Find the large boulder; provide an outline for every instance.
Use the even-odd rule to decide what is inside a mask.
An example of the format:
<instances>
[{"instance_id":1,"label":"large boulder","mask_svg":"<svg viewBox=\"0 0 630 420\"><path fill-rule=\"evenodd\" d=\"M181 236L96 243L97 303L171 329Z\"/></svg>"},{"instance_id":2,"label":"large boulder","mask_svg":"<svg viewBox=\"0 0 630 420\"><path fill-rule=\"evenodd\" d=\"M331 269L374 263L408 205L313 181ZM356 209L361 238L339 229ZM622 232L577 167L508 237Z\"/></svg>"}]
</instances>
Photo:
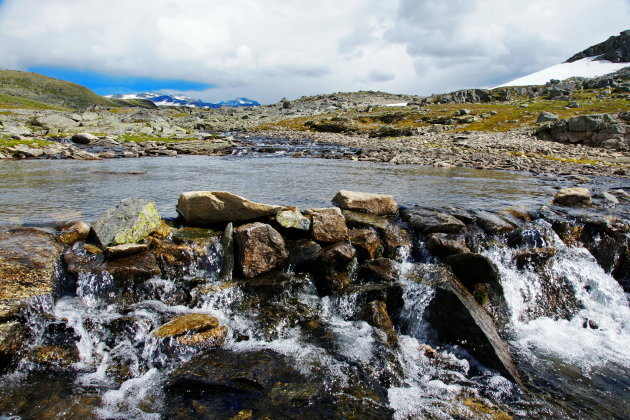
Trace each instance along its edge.
<instances>
[{"instance_id":1,"label":"large boulder","mask_svg":"<svg viewBox=\"0 0 630 420\"><path fill-rule=\"evenodd\" d=\"M139 242L145 238L152 232L158 229L161 224L161 219L154 202L140 199L124 199L116 206L107 210L98 220L93 227L97 237L101 244L106 247Z\"/></svg>"},{"instance_id":2,"label":"large boulder","mask_svg":"<svg viewBox=\"0 0 630 420\"><path fill-rule=\"evenodd\" d=\"M76 133L78 134L74 134L71 138L71 141L77 144L89 144L93 142L97 141L100 139L98 137L90 133Z\"/></svg>"},{"instance_id":3,"label":"large boulder","mask_svg":"<svg viewBox=\"0 0 630 420\"><path fill-rule=\"evenodd\" d=\"M32 125L44 128L50 130L66 131L73 127L79 126L77 122L63 115L59 114L51 114L49 115L40 116L35 118L31 121Z\"/></svg>"},{"instance_id":4,"label":"large boulder","mask_svg":"<svg viewBox=\"0 0 630 420\"><path fill-rule=\"evenodd\" d=\"M312 217L312 235L314 240L321 242L335 242L348 240L349 236L347 227L345 222L345 218L339 208L318 208L306 210L306 213Z\"/></svg>"},{"instance_id":5,"label":"large boulder","mask_svg":"<svg viewBox=\"0 0 630 420\"><path fill-rule=\"evenodd\" d=\"M61 248L52 233L34 228L5 228L0 229L0 321L12 317L21 304L35 297L55 295L56 267Z\"/></svg>"},{"instance_id":6,"label":"large boulder","mask_svg":"<svg viewBox=\"0 0 630 420\"><path fill-rule=\"evenodd\" d=\"M185 192L180 195L176 208L178 212L185 220L188 225L206 226L219 223L257 219L264 216L275 215L286 207L253 202L237 195L228 192L220 191L193 191L191 192Z\"/></svg>"},{"instance_id":7,"label":"large boulder","mask_svg":"<svg viewBox=\"0 0 630 420\"><path fill-rule=\"evenodd\" d=\"M395 214L398 210L398 206L391 195L379 194L341 190L335 196L332 200L333 203L343 209L358 211L379 215Z\"/></svg>"},{"instance_id":8,"label":"large boulder","mask_svg":"<svg viewBox=\"0 0 630 420\"><path fill-rule=\"evenodd\" d=\"M269 271L285 260L288 256L284 240L280 234L269 225L257 222L237 227L234 232L234 237L238 264L242 273L245 277L250 278Z\"/></svg>"}]
</instances>

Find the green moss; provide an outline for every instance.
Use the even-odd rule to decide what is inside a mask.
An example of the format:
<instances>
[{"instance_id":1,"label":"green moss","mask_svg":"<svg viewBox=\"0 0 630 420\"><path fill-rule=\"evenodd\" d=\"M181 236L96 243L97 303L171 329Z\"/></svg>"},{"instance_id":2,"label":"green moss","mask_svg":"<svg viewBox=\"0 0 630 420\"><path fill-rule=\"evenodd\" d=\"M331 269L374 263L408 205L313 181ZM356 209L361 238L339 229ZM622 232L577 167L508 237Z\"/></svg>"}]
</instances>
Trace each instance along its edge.
<instances>
[{"instance_id":1,"label":"green moss","mask_svg":"<svg viewBox=\"0 0 630 420\"><path fill-rule=\"evenodd\" d=\"M483 306L484 305L488 303L489 299L488 293L486 290L480 289L475 291L473 294L474 297L477 302L478 303Z\"/></svg>"},{"instance_id":2,"label":"green moss","mask_svg":"<svg viewBox=\"0 0 630 420\"><path fill-rule=\"evenodd\" d=\"M52 143L53 142L37 139L29 140L31 139L17 140L13 139L8 136L0 136L0 151L10 147L14 147L21 144L27 145L30 147L34 147L38 148L43 147Z\"/></svg>"}]
</instances>

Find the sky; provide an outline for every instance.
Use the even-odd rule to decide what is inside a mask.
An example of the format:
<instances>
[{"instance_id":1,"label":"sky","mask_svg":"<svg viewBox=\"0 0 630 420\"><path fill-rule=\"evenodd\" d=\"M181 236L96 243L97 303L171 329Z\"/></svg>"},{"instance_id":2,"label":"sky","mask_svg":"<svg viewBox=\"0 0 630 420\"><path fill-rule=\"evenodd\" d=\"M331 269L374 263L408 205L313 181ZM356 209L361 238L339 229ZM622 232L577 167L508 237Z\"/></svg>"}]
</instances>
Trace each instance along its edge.
<instances>
[{"instance_id":1,"label":"sky","mask_svg":"<svg viewBox=\"0 0 630 420\"><path fill-rule=\"evenodd\" d=\"M34 71L86 85L101 94L159 91L166 93L181 92L209 101L219 101L244 96L265 103L274 103L285 97L292 99L313 94L367 90L423 95L475 87L491 87L564 61L575 53L630 28L630 0L247 0L0 0L0 68Z\"/></svg>"}]
</instances>

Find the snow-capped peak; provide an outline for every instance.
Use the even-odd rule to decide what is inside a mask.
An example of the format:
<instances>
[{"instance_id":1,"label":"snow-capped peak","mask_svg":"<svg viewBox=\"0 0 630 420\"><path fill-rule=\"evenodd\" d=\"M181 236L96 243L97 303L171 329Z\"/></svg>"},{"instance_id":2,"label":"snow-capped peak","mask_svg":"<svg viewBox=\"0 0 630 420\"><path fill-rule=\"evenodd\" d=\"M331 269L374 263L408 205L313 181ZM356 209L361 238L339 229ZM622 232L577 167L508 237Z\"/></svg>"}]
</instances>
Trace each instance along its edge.
<instances>
[{"instance_id":1,"label":"snow-capped peak","mask_svg":"<svg viewBox=\"0 0 630 420\"><path fill-rule=\"evenodd\" d=\"M123 99L144 99L149 100L158 106L180 106L204 108L236 107L246 107L259 106L260 104L256 101L244 97L240 97L232 100L212 103L193 98L187 95L179 94L166 95L153 92L144 92L146 93L132 94L107 95L108 98Z\"/></svg>"}]
</instances>

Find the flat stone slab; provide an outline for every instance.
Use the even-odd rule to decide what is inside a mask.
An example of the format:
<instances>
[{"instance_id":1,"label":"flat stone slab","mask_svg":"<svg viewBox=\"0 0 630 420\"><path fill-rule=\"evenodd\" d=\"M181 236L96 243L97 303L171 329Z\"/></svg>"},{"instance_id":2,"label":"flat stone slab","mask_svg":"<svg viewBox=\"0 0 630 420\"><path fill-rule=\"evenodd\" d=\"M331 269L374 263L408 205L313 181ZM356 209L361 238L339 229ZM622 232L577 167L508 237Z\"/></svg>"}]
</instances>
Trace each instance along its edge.
<instances>
[{"instance_id":1,"label":"flat stone slab","mask_svg":"<svg viewBox=\"0 0 630 420\"><path fill-rule=\"evenodd\" d=\"M212 224L256 219L265 216L274 215L287 208L281 206L258 203L249 200L229 192L221 191L192 191L182 193L179 198L176 208L185 220L187 224L197 226L208 226Z\"/></svg>"}]
</instances>

